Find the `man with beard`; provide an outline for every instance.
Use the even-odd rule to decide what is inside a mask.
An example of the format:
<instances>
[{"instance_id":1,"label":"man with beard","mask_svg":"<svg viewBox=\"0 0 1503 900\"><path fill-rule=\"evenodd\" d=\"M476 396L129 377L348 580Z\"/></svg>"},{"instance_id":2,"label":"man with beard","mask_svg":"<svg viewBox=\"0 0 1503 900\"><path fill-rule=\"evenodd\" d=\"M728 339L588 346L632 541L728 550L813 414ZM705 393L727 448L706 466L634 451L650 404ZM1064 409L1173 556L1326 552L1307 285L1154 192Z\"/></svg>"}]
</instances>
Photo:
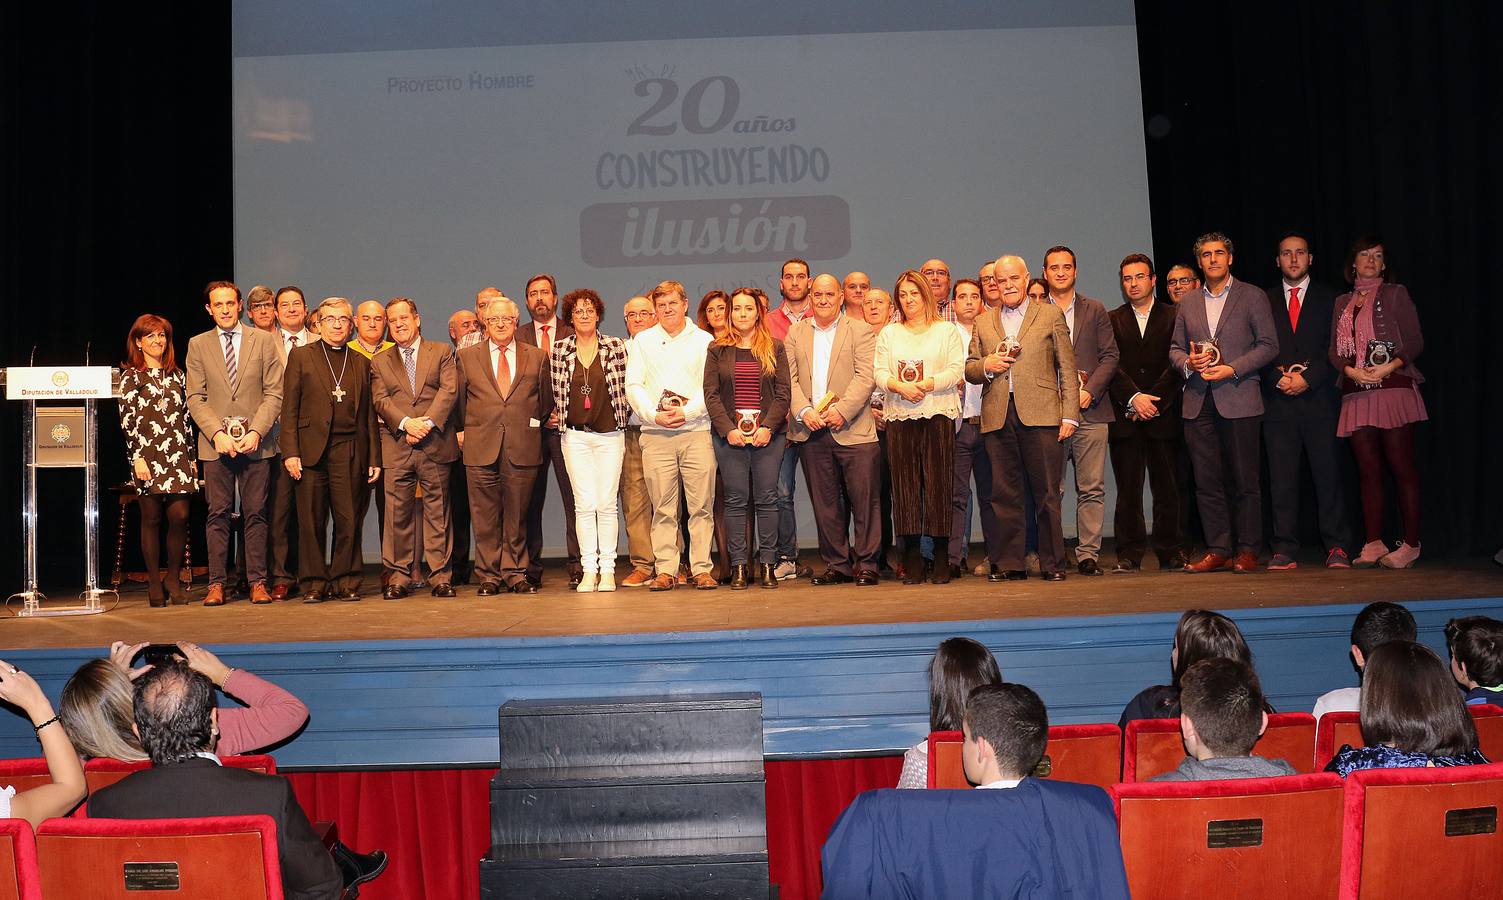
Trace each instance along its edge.
<instances>
[{"instance_id":1,"label":"man with beard","mask_svg":"<svg viewBox=\"0 0 1503 900\"><path fill-rule=\"evenodd\" d=\"M574 494L563 456L561 430L551 418L543 430L544 467L535 482L527 516L527 536L529 555L527 579L540 587L542 582L543 511L547 496L547 470L551 467L562 499L564 511L569 588L576 588L582 577L579 545L576 531ZM551 274L539 273L526 283L525 294L531 321L517 329L517 339L536 346L551 358L553 342L574 334L570 324L559 322L556 315L557 301L556 280Z\"/></svg>"},{"instance_id":2,"label":"man with beard","mask_svg":"<svg viewBox=\"0 0 1503 900\"><path fill-rule=\"evenodd\" d=\"M775 576L780 580L791 580L802 574L797 562L798 549L795 504L796 477L798 456L796 445L790 440L785 447L778 483L779 530ZM783 301L779 307L767 313L764 321L775 339L785 341L792 325L803 320L810 315L809 293L811 284L809 263L802 259L794 258L785 262L780 271L780 290Z\"/></svg>"}]
</instances>

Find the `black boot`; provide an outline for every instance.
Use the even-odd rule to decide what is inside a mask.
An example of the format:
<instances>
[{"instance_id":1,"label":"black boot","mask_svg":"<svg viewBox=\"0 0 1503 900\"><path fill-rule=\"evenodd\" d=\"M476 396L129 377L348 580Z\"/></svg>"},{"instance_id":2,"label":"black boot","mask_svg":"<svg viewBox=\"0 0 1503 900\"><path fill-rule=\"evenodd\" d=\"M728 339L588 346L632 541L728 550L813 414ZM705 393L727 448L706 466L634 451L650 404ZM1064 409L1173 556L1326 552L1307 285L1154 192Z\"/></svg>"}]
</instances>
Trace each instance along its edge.
<instances>
[{"instance_id":1,"label":"black boot","mask_svg":"<svg viewBox=\"0 0 1503 900\"><path fill-rule=\"evenodd\" d=\"M950 568L948 562L948 536L942 535L933 535L933 539L935 557L931 564L930 579L933 584L947 584L951 581Z\"/></svg>"},{"instance_id":2,"label":"black boot","mask_svg":"<svg viewBox=\"0 0 1503 900\"><path fill-rule=\"evenodd\" d=\"M730 582L730 586L732 590L745 590L750 587L751 579L750 567L745 564L737 564L732 567L732 574Z\"/></svg>"},{"instance_id":3,"label":"black boot","mask_svg":"<svg viewBox=\"0 0 1503 900\"><path fill-rule=\"evenodd\" d=\"M354 852L341 841L336 841L329 850L340 870L345 888L352 889L377 877L384 871L388 863L387 853L379 849L365 854Z\"/></svg>"},{"instance_id":4,"label":"black boot","mask_svg":"<svg viewBox=\"0 0 1503 900\"><path fill-rule=\"evenodd\" d=\"M760 586L764 589L774 589L778 587L778 581L775 571L775 565L771 564L762 564L759 566L760 578Z\"/></svg>"},{"instance_id":5,"label":"black boot","mask_svg":"<svg viewBox=\"0 0 1503 900\"><path fill-rule=\"evenodd\" d=\"M906 585L915 585L924 583L925 573L925 562L921 556L919 538L915 535L903 537L904 545L904 575L902 583Z\"/></svg>"},{"instance_id":6,"label":"black boot","mask_svg":"<svg viewBox=\"0 0 1503 900\"><path fill-rule=\"evenodd\" d=\"M165 607L169 605L167 596L164 590L163 583L158 578L154 578L148 575L147 588L149 606L155 608Z\"/></svg>"}]
</instances>

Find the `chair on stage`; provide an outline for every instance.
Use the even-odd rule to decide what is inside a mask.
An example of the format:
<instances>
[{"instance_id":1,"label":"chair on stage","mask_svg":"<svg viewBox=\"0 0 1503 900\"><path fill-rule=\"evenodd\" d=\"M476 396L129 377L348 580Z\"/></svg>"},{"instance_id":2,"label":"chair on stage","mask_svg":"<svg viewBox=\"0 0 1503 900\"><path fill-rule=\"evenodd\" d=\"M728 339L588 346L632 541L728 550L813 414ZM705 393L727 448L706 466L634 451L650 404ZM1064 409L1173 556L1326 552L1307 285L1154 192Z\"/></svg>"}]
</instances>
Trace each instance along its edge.
<instances>
[{"instance_id":1,"label":"chair on stage","mask_svg":"<svg viewBox=\"0 0 1503 900\"><path fill-rule=\"evenodd\" d=\"M1340 859L1336 851L1342 830L1343 783L1338 776L1319 773L1281 777L1221 781L1118 784L1111 791L1119 822L1121 847L1133 897L1228 897L1281 900L1291 897L1334 897L1340 877Z\"/></svg>"},{"instance_id":2,"label":"chair on stage","mask_svg":"<svg viewBox=\"0 0 1503 900\"><path fill-rule=\"evenodd\" d=\"M87 787L90 794L119 781L131 773L152 767L149 760L127 761L110 758L95 758L86 762L84 768ZM275 760L269 755L221 756L220 761L223 766L245 769L263 774L276 774Z\"/></svg>"},{"instance_id":3,"label":"chair on stage","mask_svg":"<svg viewBox=\"0 0 1503 900\"><path fill-rule=\"evenodd\" d=\"M1360 729L1359 713L1348 711L1328 713L1322 716L1317 728L1315 748L1315 771L1322 771L1343 745L1361 747L1366 745ZM1503 707L1485 704L1467 706L1478 733L1480 750L1490 762L1503 762Z\"/></svg>"},{"instance_id":4,"label":"chair on stage","mask_svg":"<svg viewBox=\"0 0 1503 900\"><path fill-rule=\"evenodd\" d=\"M1096 785L1105 788L1116 782L1121 753L1121 731L1113 724L1056 725L1050 728L1044 757L1033 774L1037 777ZM931 732L928 742L928 786L932 788L967 788L971 786L964 773L961 755L964 734L959 731Z\"/></svg>"},{"instance_id":5,"label":"chair on stage","mask_svg":"<svg viewBox=\"0 0 1503 900\"><path fill-rule=\"evenodd\" d=\"M44 757L4 760L0 760L0 784L14 787L17 794L52 782L51 774Z\"/></svg>"},{"instance_id":6,"label":"chair on stage","mask_svg":"<svg viewBox=\"0 0 1503 900\"><path fill-rule=\"evenodd\" d=\"M42 894L47 897L87 897L91 900L135 900L144 894L222 900L283 900L274 821L267 815L183 819L50 819L41 825L36 838Z\"/></svg>"},{"instance_id":7,"label":"chair on stage","mask_svg":"<svg viewBox=\"0 0 1503 900\"><path fill-rule=\"evenodd\" d=\"M1126 783L1145 781L1175 769L1186 756L1178 717L1166 719L1142 719L1129 722L1126 730L1122 781ZM1271 759L1284 759L1299 773L1309 773L1316 743L1316 722L1309 713L1275 713L1269 715L1267 728L1254 747L1252 754Z\"/></svg>"},{"instance_id":8,"label":"chair on stage","mask_svg":"<svg viewBox=\"0 0 1503 900\"><path fill-rule=\"evenodd\" d=\"M0 900L41 900L35 840L32 828L25 819L0 819Z\"/></svg>"},{"instance_id":9,"label":"chair on stage","mask_svg":"<svg viewBox=\"0 0 1503 900\"><path fill-rule=\"evenodd\" d=\"M1345 779L1345 822L1342 836L1340 897L1344 900L1383 900L1422 897L1496 897L1503 882L1503 832L1498 831L1498 812L1503 803L1503 763L1477 766L1358 770Z\"/></svg>"}]
</instances>

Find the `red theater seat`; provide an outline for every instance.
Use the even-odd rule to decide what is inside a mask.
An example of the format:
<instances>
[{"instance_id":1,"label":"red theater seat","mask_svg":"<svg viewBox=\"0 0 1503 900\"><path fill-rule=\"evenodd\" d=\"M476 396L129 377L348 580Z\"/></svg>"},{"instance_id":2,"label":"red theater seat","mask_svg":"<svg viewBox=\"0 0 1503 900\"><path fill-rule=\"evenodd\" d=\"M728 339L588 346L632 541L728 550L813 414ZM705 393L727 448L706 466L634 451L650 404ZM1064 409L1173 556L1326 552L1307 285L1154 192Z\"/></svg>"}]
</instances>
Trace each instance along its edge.
<instances>
[{"instance_id":1,"label":"red theater seat","mask_svg":"<svg viewBox=\"0 0 1503 900\"><path fill-rule=\"evenodd\" d=\"M1284 777L1225 781L1118 784L1111 789L1120 825L1120 840L1132 896L1148 898L1195 897L1234 897L1244 900L1334 897L1340 878L1340 861L1337 849L1342 827L1342 781L1332 774L1308 774Z\"/></svg>"},{"instance_id":2,"label":"red theater seat","mask_svg":"<svg viewBox=\"0 0 1503 900\"><path fill-rule=\"evenodd\" d=\"M1146 719L1130 721L1126 730L1122 782L1146 781L1176 768L1185 757L1178 717L1167 719ZM1316 742L1316 722L1309 713L1276 713L1268 715L1268 727L1253 749L1254 755L1272 759L1285 759L1299 774L1312 771L1311 761Z\"/></svg>"},{"instance_id":3,"label":"red theater seat","mask_svg":"<svg viewBox=\"0 0 1503 900\"><path fill-rule=\"evenodd\" d=\"M1315 770L1321 772L1343 745L1358 747L1365 746L1357 712L1343 711L1325 714L1319 722L1315 746ZM1479 736L1479 747L1489 762L1503 762L1503 707L1487 704L1467 706L1468 711L1472 716Z\"/></svg>"},{"instance_id":4,"label":"red theater seat","mask_svg":"<svg viewBox=\"0 0 1503 900\"><path fill-rule=\"evenodd\" d=\"M148 760L136 761L126 761L110 758L94 758L85 763L85 777L89 793L114 784L133 772L148 768L152 765ZM275 760L269 755L222 756L220 760L223 766L246 769L264 774L276 774Z\"/></svg>"},{"instance_id":5,"label":"red theater seat","mask_svg":"<svg viewBox=\"0 0 1503 900\"><path fill-rule=\"evenodd\" d=\"M47 898L88 898L92 900L140 900L145 897L213 898L217 900L283 900L274 822L268 815L187 819L129 820L115 819L53 819L42 823L36 838L42 893Z\"/></svg>"},{"instance_id":6,"label":"red theater seat","mask_svg":"<svg viewBox=\"0 0 1503 900\"><path fill-rule=\"evenodd\" d=\"M1105 788L1116 782L1121 750L1121 734L1117 726L1109 724L1056 725L1050 728L1044 757L1034 774L1038 777L1091 784ZM932 788L967 788L971 786L964 773L961 755L963 732L957 731L931 732L928 741L928 786Z\"/></svg>"},{"instance_id":7,"label":"red theater seat","mask_svg":"<svg viewBox=\"0 0 1503 900\"><path fill-rule=\"evenodd\" d=\"M1465 898L1497 897L1503 884L1503 833L1497 829L1498 811L1503 805L1503 764L1446 768L1360 770L1346 777L1340 897L1344 900L1411 900L1422 897Z\"/></svg>"},{"instance_id":8,"label":"red theater seat","mask_svg":"<svg viewBox=\"0 0 1503 900\"><path fill-rule=\"evenodd\" d=\"M41 900L34 834L28 822L22 819L0 819L0 900Z\"/></svg>"},{"instance_id":9,"label":"red theater seat","mask_svg":"<svg viewBox=\"0 0 1503 900\"><path fill-rule=\"evenodd\" d=\"M18 793L51 783L51 775L44 757L4 760L0 762L0 786L12 786Z\"/></svg>"}]
</instances>

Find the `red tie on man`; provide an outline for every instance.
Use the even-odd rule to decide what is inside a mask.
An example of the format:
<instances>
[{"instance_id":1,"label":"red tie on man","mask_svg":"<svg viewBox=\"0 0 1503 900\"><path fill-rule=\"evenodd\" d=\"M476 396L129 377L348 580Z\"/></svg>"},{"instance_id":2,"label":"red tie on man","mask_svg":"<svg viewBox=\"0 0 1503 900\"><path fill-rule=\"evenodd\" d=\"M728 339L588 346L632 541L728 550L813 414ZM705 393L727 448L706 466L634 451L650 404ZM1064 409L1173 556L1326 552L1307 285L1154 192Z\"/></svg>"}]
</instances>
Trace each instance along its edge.
<instances>
[{"instance_id":1,"label":"red tie on man","mask_svg":"<svg viewBox=\"0 0 1503 900\"><path fill-rule=\"evenodd\" d=\"M1297 331L1298 320L1301 306L1299 298L1300 287L1291 287L1288 302L1288 310L1291 326L1291 330Z\"/></svg>"},{"instance_id":2,"label":"red tie on man","mask_svg":"<svg viewBox=\"0 0 1503 900\"><path fill-rule=\"evenodd\" d=\"M541 325L542 340L539 345L542 348L551 352L551 338L549 331L552 325Z\"/></svg>"},{"instance_id":3,"label":"red tie on man","mask_svg":"<svg viewBox=\"0 0 1503 900\"><path fill-rule=\"evenodd\" d=\"M512 379L505 348L500 348L498 352L498 360L496 370L496 379L498 391L503 399L508 396Z\"/></svg>"}]
</instances>

